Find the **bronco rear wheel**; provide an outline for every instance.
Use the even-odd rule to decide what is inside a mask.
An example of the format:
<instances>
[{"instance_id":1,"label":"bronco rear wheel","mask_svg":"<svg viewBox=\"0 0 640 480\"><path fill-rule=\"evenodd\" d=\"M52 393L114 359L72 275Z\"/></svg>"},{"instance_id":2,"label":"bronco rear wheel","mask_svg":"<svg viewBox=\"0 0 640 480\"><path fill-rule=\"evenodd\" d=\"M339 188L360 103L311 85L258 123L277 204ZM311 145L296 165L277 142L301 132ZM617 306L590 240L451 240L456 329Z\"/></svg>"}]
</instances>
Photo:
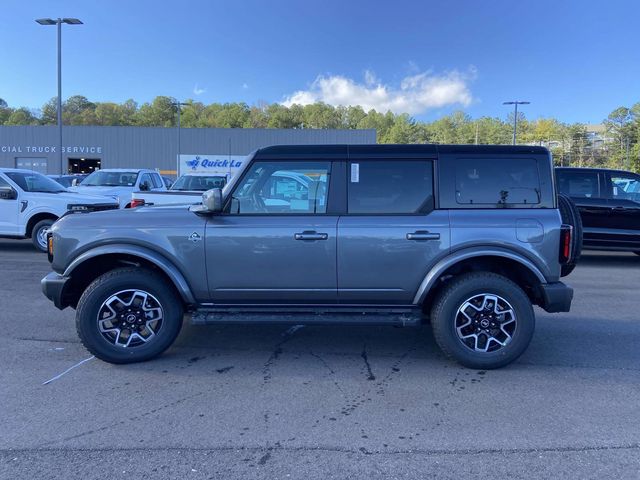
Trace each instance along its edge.
<instances>
[{"instance_id":1,"label":"bronco rear wheel","mask_svg":"<svg viewBox=\"0 0 640 480\"><path fill-rule=\"evenodd\" d=\"M173 342L181 329L183 314L182 302L175 291L153 272L143 269L124 268L108 272L94 280L83 294L79 301L76 316L76 327L83 344L94 356L111 363L130 363L148 360L164 352Z\"/></svg>"},{"instance_id":2,"label":"bronco rear wheel","mask_svg":"<svg viewBox=\"0 0 640 480\"><path fill-rule=\"evenodd\" d=\"M455 279L440 292L432 308L431 321L435 339L443 352L465 366L477 369L490 369L502 367L517 359L526 349L531 340L535 325L535 318L531 302L522 289L508 278L489 272L467 273Z\"/></svg>"}]
</instances>

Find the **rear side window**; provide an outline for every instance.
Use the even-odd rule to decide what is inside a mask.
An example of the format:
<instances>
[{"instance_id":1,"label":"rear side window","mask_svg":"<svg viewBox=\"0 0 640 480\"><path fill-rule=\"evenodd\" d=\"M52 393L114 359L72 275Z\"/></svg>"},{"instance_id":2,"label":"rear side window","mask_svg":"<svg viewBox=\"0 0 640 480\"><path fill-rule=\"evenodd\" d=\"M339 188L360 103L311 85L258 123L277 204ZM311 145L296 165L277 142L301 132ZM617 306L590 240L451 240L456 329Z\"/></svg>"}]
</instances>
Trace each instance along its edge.
<instances>
[{"instance_id":1,"label":"rear side window","mask_svg":"<svg viewBox=\"0 0 640 480\"><path fill-rule=\"evenodd\" d=\"M433 171L432 162L427 160L390 160L386 161L366 161L349 163L348 204L348 214L412 214L427 213L434 209L433 182Z\"/></svg>"},{"instance_id":2,"label":"rear side window","mask_svg":"<svg viewBox=\"0 0 640 480\"><path fill-rule=\"evenodd\" d=\"M524 158L504 159L483 159L459 159L455 161L455 187L456 203L463 205L516 205L539 204L541 199L540 192L540 181L536 160Z\"/></svg>"},{"instance_id":3,"label":"rear side window","mask_svg":"<svg viewBox=\"0 0 640 480\"><path fill-rule=\"evenodd\" d=\"M156 188L160 188L164 185L160 176L156 174L151 175L151 176L153 183L153 187Z\"/></svg>"},{"instance_id":4,"label":"rear side window","mask_svg":"<svg viewBox=\"0 0 640 480\"><path fill-rule=\"evenodd\" d=\"M596 198L600 196L599 191L598 176L598 172L586 172L572 171L556 170L557 185L560 193L573 197L584 198Z\"/></svg>"}]
</instances>

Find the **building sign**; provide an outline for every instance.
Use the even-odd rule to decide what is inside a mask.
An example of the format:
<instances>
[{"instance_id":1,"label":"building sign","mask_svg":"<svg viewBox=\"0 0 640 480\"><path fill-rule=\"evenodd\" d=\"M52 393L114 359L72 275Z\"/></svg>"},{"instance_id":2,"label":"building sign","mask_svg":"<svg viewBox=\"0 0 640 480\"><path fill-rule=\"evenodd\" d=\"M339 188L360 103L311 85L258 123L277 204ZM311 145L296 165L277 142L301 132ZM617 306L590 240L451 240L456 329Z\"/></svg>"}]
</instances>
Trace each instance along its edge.
<instances>
[{"instance_id":1,"label":"building sign","mask_svg":"<svg viewBox=\"0 0 640 480\"><path fill-rule=\"evenodd\" d=\"M190 155L180 155L180 169L178 173L180 175L188 173L207 173L233 176L239 169L247 157L243 155L213 154L215 155L198 155L192 154Z\"/></svg>"},{"instance_id":2,"label":"building sign","mask_svg":"<svg viewBox=\"0 0 640 480\"><path fill-rule=\"evenodd\" d=\"M0 145L0 153L38 154L47 153L58 153L58 146L48 145L41 146L23 145ZM71 154L102 154L103 150L103 146L62 146L62 153Z\"/></svg>"}]
</instances>

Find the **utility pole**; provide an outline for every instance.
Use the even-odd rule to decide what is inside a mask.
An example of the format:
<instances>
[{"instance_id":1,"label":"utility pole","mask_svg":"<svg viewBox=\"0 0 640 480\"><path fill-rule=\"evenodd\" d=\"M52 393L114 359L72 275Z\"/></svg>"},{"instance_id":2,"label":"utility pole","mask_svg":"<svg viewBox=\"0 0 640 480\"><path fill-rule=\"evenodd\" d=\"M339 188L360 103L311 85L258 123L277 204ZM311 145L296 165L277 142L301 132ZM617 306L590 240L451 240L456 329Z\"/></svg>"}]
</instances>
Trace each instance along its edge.
<instances>
[{"instance_id":1,"label":"utility pole","mask_svg":"<svg viewBox=\"0 0 640 480\"><path fill-rule=\"evenodd\" d=\"M176 102L172 102L173 106L177 107L177 146L176 169L176 180L180 174L180 143L181 135L180 137L181 119L181 107L189 103Z\"/></svg>"},{"instance_id":2,"label":"utility pole","mask_svg":"<svg viewBox=\"0 0 640 480\"><path fill-rule=\"evenodd\" d=\"M62 39L62 24L75 25L80 25L84 23L76 18L59 18L55 19L47 18L35 20L38 24L48 26L57 25L57 118L58 136L59 162L60 174L66 174L63 163L63 154L62 150L63 146L62 133L62 75L61 71L62 57L61 43Z\"/></svg>"},{"instance_id":3,"label":"utility pole","mask_svg":"<svg viewBox=\"0 0 640 480\"><path fill-rule=\"evenodd\" d=\"M516 145L517 128L518 106L519 105L527 105L531 103L528 101L506 101L508 102L503 102L503 105L514 105L514 115L513 138L513 145Z\"/></svg>"}]
</instances>

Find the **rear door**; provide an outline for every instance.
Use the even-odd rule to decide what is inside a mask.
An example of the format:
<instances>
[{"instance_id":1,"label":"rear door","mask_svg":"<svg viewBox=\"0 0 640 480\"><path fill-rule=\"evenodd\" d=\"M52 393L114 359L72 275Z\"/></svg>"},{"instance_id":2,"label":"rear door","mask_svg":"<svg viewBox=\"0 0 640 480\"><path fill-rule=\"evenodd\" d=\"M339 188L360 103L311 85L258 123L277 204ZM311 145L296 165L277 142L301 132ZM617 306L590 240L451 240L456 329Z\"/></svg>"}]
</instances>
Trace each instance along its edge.
<instances>
[{"instance_id":1,"label":"rear door","mask_svg":"<svg viewBox=\"0 0 640 480\"><path fill-rule=\"evenodd\" d=\"M610 237L612 247L640 251L640 176L630 172L605 172L606 188L609 194L610 217L609 225L612 230Z\"/></svg>"},{"instance_id":2,"label":"rear door","mask_svg":"<svg viewBox=\"0 0 640 480\"><path fill-rule=\"evenodd\" d=\"M599 170L557 169L556 174L557 183L560 193L567 195L574 201L580 212L584 230L583 246L597 248L606 244L613 233L610 221L610 214L611 208L606 193L604 174Z\"/></svg>"},{"instance_id":3,"label":"rear door","mask_svg":"<svg viewBox=\"0 0 640 480\"><path fill-rule=\"evenodd\" d=\"M430 158L394 159L353 158L347 164L346 214L340 217L338 224L338 297L341 304L411 304L418 288L429 268L441 254L450 248L448 212L435 210L434 179L434 160Z\"/></svg>"}]
</instances>

